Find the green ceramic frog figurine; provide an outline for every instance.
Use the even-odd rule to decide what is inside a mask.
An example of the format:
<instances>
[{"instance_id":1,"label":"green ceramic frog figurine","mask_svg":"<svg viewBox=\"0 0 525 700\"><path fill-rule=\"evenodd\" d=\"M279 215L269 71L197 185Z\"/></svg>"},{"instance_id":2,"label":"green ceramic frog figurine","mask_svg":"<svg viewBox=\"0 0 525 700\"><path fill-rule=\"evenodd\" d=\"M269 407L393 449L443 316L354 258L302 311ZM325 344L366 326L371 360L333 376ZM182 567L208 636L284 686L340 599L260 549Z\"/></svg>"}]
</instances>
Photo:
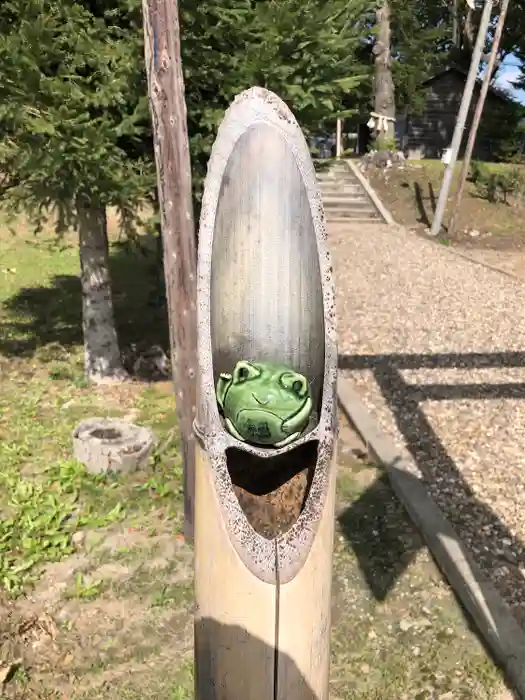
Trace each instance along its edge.
<instances>
[{"instance_id":1,"label":"green ceramic frog figurine","mask_svg":"<svg viewBox=\"0 0 525 700\"><path fill-rule=\"evenodd\" d=\"M309 422L313 406L308 380L304 376L285 366L262 362L238 361L232 373L221 373L217 382L216 393L218 404L223 414L228 431L239 440L251 443L279 448L289 444L298 438Z\"/></svg>"}]
</instances>

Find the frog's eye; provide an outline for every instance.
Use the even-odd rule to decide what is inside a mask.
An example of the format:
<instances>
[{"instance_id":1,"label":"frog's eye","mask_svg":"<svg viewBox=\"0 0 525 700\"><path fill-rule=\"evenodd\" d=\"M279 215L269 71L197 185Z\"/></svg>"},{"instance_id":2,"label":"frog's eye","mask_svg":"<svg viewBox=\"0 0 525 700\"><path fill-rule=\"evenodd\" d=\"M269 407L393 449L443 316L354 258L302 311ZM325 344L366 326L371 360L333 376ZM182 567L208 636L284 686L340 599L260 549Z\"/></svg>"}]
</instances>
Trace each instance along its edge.
<instances>
[{"instance_id":1,"label":"frog's eye","mask_svg":"<svg viewBox=\"0 0 525 700\"><path fill-rule=\"evenodd\" d=\"M256 378L260 375L260 371L255 367L249 363L241 361L242 362L238 362L234 370L233 377L234 383L241 383L250 379Z\"/></svg>"},{"instance_id":2,"label":"frog's eye","mask_svg":"<svg viewBox=\"0 0 525 700\"><path fill-rule=\"evenodd\" d=\"M290 372L288 373L284 373L281 377L281 383L283 387L295 393L298 397L303 398L307 396L308 392L308 383L306 378L299 374Z\"/></svg>"}]
</instances>

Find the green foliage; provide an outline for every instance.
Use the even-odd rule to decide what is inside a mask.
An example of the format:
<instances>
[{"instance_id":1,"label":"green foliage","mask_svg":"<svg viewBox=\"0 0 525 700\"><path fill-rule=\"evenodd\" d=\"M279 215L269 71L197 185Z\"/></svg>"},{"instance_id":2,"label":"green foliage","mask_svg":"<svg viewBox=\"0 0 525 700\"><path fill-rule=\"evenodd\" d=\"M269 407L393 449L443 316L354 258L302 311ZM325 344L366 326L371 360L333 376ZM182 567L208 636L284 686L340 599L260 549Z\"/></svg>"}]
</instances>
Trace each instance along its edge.
<instances>
[{"instance_id":1,"label":"green foliage","mask_svg":"<svg viewBox=\"0 0 525 700\"><path fill-rule=\"evenodd\" d=\"M220 0L207 4L184 0L181 4L182 49L194 183L198 192L205 170L206 164L217 129L225 110L240 91L253 85L263 86L277 93L292 109L306 134L323 129L323 124L345 114L344 98L365 80L368 70L356 57L356 53L362 46L373 2L365 0L349 3L344 0L263 0Z\"/></svg>"},{"instance_id":2,"label":"green foliage","mask_svg":"<svg viewBox=\"0 0 525 700\"><path fill-rule=\"evenodd\" d=\"M0 286L1 329L0 338L0 593L17 594L38 578L43 566L67 556L83 537L101 539L100 528L112 528L126 518L128 527L151 522L149 514L175 529L179 528L182 487L182 468L179 450L176 409L172 393L133 383L123 390L117 386L97 389L85 383L82 345L78 326L78 255L71 235L61 245L47 228L36 238L21 225L14 236L0 230L0 257L3 277ZM91 474L72 458L72 434L79 421L94 415L122 418L134 414L136 423L150 428L158 439L147 466L128 474ZM148 271L155 252L149 247L146 254L127 255L115 244L112 253L116 298L125 296L115 314L148 338L154 338L160 316L152 312L147 299L155 283Z\"/></svg>"},{"instance_id":3,"label":"green foliage","mask_svg":"<svg viewBox=\"0 0 525 700\"><path fill-rule=\"evenodd\" d=\"M483 162L475 160L471 162L469 176L470 181L474 184L477 184L487 179L490 173L487 167Z\"/></svg>"},{"instance_id":4,"label":"green foliage","mask_svg":"<svg viewBox=\"0 0 525 700\"><path fill-rule=\"evenodd\" d=\"M507 57L512 57L515 66L517 61L521 61L522 65L525 60L525 4L521 1L511 2L508 8L507 15L498 53L499 67ZM493 12L487 35L485 51L490 53L499 16L499 10ZM481 13L478 9L472 16L473 24L473 37L477 34ZM517 76L513 83L516 88L525 88L525 74L522 67L521 76ZM463 65L467 69L471 58L470 52L466 52ZM493 79L499 75L498 71L493 77Z\"/></svg>"},{"instance_id":5,"label":"green foliage","mask_svg":"<svg viewBox=\"0 0 525 700\"><path fill-rule=\"evenodd\" d=\"M508 196L511 195L517 196L522 194L525 185L525 181L522 171L517 167L500 171L491 171L486 168L478 170L475 182L477 193L490 202L494 203L501 202L508 203Z\"/></svg>"},{"instance_id":6,"label":"green foliage","mask_svg":"<svg viewBox=\"0 0 525 700\"><path fill-rule=\"evenodd\" d=\"M147 99L143 90L135 90L142 80L143 61L140 57L139 27L124 28L115 22L110 11L97 16L81 3L66 0L60 3L49 0L5 0L0 9L0 62L2 77L0 85L0 170L4 175L3 186L15 211L23 207L39 223L46 215L46 209L57 208L59 227L70 225L77 196L85 196L102 205L114 205L120 210L124 222L132 220L138 205L151 191L154 181L154 172L151 158L141 152L142 141L147 135ZM136 157L129 157L128 152L136 144Z\"/></svg>"},{"instance_id":7,"label":"green foliage","mask_svg":"<svg viewBox=\"0 0 525 700\"><path fill-rule=\"evenodd\" d=\"M518 132L510 135L505 139L501 141L496 152L496 157L498 161L506 163L513 163L518 164L523 162L524 158L523 147L524 149L524 142L523 135Z\"/></svg>"},{"instance_id":8,"label":"green foliage","mask_svg":"<svg viewBox=\"0 0 525 700\"><path fill-rule=\"evenodd\" d=\"M507 162L521 150L521 144L520 123L525 113L525 109L511 98L498 99L492 91L487 98L479 128L476 142L486 150L482 157Z\"/></svg>"},{"instance_id":9,"label":"green foliage","mask_svg":"<svg viewBox=\"0 0 525 700\"><path fill-rule=\"evenodd\" d=\"M117 207L126 224L133 220L142 201L154 201L154 165L143 56L143 42L140 0L63 0L6 0L0 8L0 170L3 174L3 190L15 211L23 207L40 223L50 208L58 208L60 225L72 224L76 197L83 195L98 203ZM188 122L195 190L199 192L216 130L235 94L252 85L262 85L278 93L292 107L307 135L344 112L343 98L363 81L366 71L354 56L362 41L373 0L348 3L344 0L219 0L209 3L182 0L180 10Z\"/></svg>"},{"instance_id":10,"label":"green foliage","mask_svg":"<svg viewBox=\"0 0 525 700\"><path fill-rule=\"evenodd\" d=\"M396 152L400 149L397 141L395 137L389 137L384 135L382 136L378 136L374 142L372 148L373 150L391 152Z\"/></svg>"},{"instance_id":11,"label":"green foliage","mask_svg":"<svg viewBox=\"0 0 525 700\"><path fill-rule=\"evenodd\" d=\"M0 521L0 587L15 597L28 584L34 581L40 565L56 561L73 552L72 536L76 529L85 525L102 526L121 519L125 513L120 503L108 512L95 512L79 502L79 492L88 485L102 492L103 480L88 476L82 466L72 461L63 461L48 469L44 478L20 475L20 465L32 457L29 444L20 442L9 444L4 441L0 446L0 476L2 517Z\"/></svg>"},{"instance_id":12,"label":"green foliage","mask_svg":"<svg viewBox=\"0 0 525 700\"><path fill-rule=\"evenodd\" d=\"M514 103L517 115L508 121L502 121L503 137L498 143L498 148L496 154L497 159L502 162L520 164L525 162L525 125L523 121L525 114L525 108L520 105L517 107Z\"/></svg>"},{"instance_id":13,"label":"green foliage","mask_svg":"<svg viewBox=\"0 0 525 700\"><path fill-rule=\"evenodd\" d=\"M58 209L58 225L73 223L76 197L85 194L98 203L117 207L128 230L144 200L154 202L155 181L151 130L144 69L141 0L5 0L0 6L0 194L8 195L11 208L28 210L38 223L51 207ZM211 147L224 112L236 94L254 84L274 90L289 104L307 135L332 127L335 117L366 112L372 97L374 14L378 2L372 0L219 0L209 3L180 0L183 64L195 194L199 195ZM451 61L451 8L421 0L391 0L392 50L397 109L417 112L422 104L421 83ZM517 110L503 105L485 113L479 137L493 143L496 156L506 160L515 157L521 144L516 139ZM506 31L502 47L519 53L522 40L515 28L523 19L517 7L510 10L516 15Z\"/></svg>"},{"instance_id":14,"label":"green foliage","mask_svg":"<svg viewBox=\"0 0 525 700\"><path fill-rule=\"evenodd\" d=\"M446 3L432 3L425 0L391 0L392 55L393 59L392 69L396 88L396 107L400 112L408 108L412 114L417 113L423 106L423 96L422 83L446 67L450 61L451 29L450 11Z\"/></svg>"}]
</instances>

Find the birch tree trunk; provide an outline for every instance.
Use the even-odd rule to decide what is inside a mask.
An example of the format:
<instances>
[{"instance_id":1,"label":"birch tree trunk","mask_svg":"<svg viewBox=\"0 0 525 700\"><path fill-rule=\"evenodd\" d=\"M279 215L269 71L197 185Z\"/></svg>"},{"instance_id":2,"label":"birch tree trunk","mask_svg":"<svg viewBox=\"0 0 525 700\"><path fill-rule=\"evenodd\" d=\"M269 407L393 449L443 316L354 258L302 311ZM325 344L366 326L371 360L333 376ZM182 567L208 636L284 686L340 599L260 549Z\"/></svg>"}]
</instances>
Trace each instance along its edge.
<instances>
[{"instance_id":1,"label":"birch tree trunk","mask_svg":"<svg viewBox=\"0 0 525 700\"><path fill-rule=\"evenodd\" d=\"M387 0L382 5L376 12L377 35L373 51L374 55L375 78L375 112L380 115L395 118L395 89L392 74L391 43L390 8ZM392 141L395 136L395 123L388 119L387 130L376 134L377 141Z\"/></svg>"},{"instance_id":2,"label":"birch tree trunk","mask_svg":"<svg viewBox=\"0 0 525 700\"><path fill-rule=\"evenodd\" d=\"M88 379L95 382L127 378L127 373L123 370L114 319L108 256L107 221L105 207L94 205L85 199L80 198L76 201L78 217L79 243L80 253L85 373Z\"/></svg>"}]
</instances>

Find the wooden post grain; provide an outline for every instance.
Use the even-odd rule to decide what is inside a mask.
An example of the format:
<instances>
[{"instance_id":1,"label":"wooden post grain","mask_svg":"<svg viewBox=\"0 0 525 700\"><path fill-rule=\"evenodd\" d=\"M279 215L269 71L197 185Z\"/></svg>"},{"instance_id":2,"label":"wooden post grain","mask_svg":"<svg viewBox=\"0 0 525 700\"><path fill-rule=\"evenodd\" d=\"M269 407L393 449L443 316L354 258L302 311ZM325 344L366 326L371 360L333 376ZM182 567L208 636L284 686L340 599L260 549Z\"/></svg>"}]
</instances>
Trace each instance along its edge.
<instances>
[{"instance_id":1,"label":"wooden post grain","mask_svg":"<svg viewBox=\"0 0 525 700\"><path fill-rule=\"evenodd\" d=\"M177 0L143 0L145 52L150 110L152 117L158 191L164 252L164 267L169 318L171 356L178 417L181 435L184 476L184 535L187 540L193 541L195 465L195 440L192 426L196 409L197 349L196 322L196 250L192 204L191 171L180 47L180 37Z\"/></svg>"}]
</instances>

